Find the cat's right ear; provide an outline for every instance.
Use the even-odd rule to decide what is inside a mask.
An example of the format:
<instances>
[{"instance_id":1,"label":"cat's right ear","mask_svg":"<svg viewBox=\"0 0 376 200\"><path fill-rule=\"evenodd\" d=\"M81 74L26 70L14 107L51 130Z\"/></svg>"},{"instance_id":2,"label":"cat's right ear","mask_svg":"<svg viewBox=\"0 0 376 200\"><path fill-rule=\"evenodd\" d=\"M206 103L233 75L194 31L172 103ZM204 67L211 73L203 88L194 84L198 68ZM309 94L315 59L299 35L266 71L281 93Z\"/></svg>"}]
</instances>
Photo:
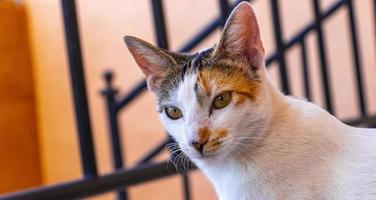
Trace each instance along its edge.
<instances>
[{"instance_id":1,"label":"cat's right ear","mask_svg":"<svg viewBox=\"0 0 376 200\"><path fill-rule=\"evenodd\" d=\"M147 42L132 36L125 36L124 40L129 50L133 56L136 62L146 78L148 87L154 93L158 88L166 73L167 70L175 65L176 65L176 61L165 51Z\"/></svg>"}]
</instances>

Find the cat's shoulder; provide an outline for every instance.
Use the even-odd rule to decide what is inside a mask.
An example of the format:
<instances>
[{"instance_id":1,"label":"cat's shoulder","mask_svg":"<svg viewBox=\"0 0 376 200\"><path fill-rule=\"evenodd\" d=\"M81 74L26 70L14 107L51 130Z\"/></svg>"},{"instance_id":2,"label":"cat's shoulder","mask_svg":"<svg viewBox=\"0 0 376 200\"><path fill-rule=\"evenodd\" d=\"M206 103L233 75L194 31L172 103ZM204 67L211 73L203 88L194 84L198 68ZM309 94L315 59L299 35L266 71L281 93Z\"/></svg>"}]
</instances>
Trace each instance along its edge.
<instances>
[{"instance_id":1,"label":"cat's shoulder","mask_svg":"<svg viewBox=\"0 0 376 200\"><path fill-rule=\"evenodd\" d=\"M339 122L335 117L326 111L326 110L315 104L310 102L303 98L292 96L284 96L283 98L284 104L283 108L285 115L296 120L300 121L302 120L308 123L311 121L324 121L335 124Z\"/></svg>"}]
</instances>

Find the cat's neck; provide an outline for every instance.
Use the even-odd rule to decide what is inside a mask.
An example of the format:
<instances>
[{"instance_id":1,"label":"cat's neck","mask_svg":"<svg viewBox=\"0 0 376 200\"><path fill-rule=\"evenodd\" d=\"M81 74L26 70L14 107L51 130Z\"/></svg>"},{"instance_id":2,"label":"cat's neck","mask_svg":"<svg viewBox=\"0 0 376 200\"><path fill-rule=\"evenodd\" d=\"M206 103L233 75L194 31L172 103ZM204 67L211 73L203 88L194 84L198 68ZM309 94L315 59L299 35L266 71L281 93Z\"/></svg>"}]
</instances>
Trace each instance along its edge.
<instances>
[{"instance_id":1,"label":"cat's neck","mask_svg":"<svg viewBox=\"0 0 376 200\"><path fill-rule=\"evenodd\" d=\"M241 200L252 199L272 199L271 196L265 188L266 188L262 183L256 167L254 166L252 162L243 162L233 158L232 156L227 159L225 159L216 163L211 163L211 164L200 162L195 162L198 166L209 179L213 185L217 193L221 200L228 200L237 199Z\"/></svg>"}]
</instances>

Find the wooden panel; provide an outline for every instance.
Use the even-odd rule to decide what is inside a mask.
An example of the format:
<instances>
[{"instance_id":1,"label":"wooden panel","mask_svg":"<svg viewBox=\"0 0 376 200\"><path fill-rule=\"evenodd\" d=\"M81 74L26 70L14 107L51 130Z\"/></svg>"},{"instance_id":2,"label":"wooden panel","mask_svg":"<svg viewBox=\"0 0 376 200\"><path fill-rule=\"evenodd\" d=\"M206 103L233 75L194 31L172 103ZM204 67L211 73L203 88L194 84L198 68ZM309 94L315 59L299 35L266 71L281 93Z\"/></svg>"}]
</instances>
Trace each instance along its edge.
<instances>
[{"instance_id":1,"label":"wooden panel","mask_svg":"<svg viewBox=\"0 0 376 200\"><path fill-rule=\"evenodd\" d=\"M27 38L27 29L26 25L25 12L22 6L16 4L9 0L0 1L0 102L0 193L8 192L41 184L41 179L38 154L37 135L36 127L34 93L30 55Z\"/></svg>"}]
</instances>

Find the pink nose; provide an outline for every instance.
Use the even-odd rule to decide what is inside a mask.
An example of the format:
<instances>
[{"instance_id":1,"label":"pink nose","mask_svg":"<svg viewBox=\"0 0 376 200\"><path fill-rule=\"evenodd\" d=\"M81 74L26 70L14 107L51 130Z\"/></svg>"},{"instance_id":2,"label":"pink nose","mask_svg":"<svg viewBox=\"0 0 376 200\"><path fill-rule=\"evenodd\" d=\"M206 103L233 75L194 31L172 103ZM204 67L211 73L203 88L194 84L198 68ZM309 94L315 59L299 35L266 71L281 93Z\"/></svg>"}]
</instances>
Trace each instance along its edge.
<instances>
[{"instance_id":1,"label":"pink nose","mask_svg":"<svg viewBox=\"0 0 376 200\"><path fill-rule=\"evenodd\" d=\"M204 147L207 143L208 141L207 139L205 140L192 140L190 143L190 145L198 151L201 153L199 154L203 154Z\"/></svg>"}]
</instances>

